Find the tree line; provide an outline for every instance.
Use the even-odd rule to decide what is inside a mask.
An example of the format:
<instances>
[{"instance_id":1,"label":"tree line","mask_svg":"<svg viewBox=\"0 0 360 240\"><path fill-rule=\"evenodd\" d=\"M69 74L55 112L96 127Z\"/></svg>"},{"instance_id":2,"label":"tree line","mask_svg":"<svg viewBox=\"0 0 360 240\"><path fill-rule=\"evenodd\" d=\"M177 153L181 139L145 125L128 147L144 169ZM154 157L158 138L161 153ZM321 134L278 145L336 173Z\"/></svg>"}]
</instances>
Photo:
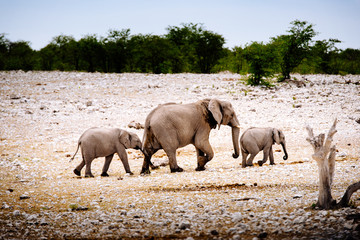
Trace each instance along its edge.
<instances>
[{"instance_id":1,"label":"tree line","mask_svg":"<svg viewBox=\"0 0 360 240\"><path fill-rule=\"evenodd\" d=\"M7 39L5 34L0 34L0 70L46 70L104 72L176 73L184 72L201 73L210 73L224 71L230 71L235 73L246 74L250 73L249 84L265 84L267 78L278 74L279 81L290 78L290 72L298 72L304 74L314 74L318 73L333 74L360 74L360 49L338 49L335 45L341 41L334 39L316 41L312 40L316 35L313 25L305 21L294 20L286 34L271 38L268 43L260 42L251 42L242 47L238 46L231 49L224 47L225 41L224 36L206 29L202 24L181 24L181 26L168 26L166 34L160 36L151 34L145 35L141 34L131 35L130 29L114 30L109 30L106 37L100 37L96 35L87 35L78 40L71 36L61 35L54 37L50 43L38 51L33 50L28 41L20 41L12 42Z\"/></svg>"}]
</instances>

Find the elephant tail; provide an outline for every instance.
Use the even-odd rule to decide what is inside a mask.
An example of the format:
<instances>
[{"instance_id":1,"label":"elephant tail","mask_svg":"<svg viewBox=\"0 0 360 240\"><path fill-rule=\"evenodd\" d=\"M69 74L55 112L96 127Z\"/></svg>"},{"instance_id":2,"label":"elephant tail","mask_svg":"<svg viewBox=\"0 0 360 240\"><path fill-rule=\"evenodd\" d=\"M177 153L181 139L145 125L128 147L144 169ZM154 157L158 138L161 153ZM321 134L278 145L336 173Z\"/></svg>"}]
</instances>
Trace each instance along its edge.
<instances>
[{"instance_id":1,"label":"elephant tail","mask_svg":"<svg viewBox=\"0 0 360 240\"><path fill-rule=\"evenodd\" d=\"M77 147L77 149L73 156L69 161L69 162L73 161L79 149L81 143L79 140Z\"/></svg>"}]
</instances>

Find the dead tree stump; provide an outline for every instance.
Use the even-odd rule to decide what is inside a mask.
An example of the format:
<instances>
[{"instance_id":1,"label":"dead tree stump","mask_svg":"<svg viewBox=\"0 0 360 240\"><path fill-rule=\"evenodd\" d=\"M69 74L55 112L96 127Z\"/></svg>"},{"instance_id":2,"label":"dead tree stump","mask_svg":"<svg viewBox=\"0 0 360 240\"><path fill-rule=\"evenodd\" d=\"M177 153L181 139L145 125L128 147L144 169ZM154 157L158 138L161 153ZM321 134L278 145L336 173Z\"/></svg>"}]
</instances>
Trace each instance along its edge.
<instances>
[{"instance_id":1,"label":"dead tree stump","mask_svg":"<svg viewBox=\"0 0 360 240\"><path fill-rule=\"evenodd\" d=\"M312 157L317 163L319 171L319 190L318 201L316 206L322 209L328 209L335 208L344 207L348 206L349 201L353 193L360 189L360 182L350 185L346 191L341 201L337 205L336 200L332 199L331 190L331 185L332 185L335 168L336 147L332 143L334 134L337 132L336 127L337 120L336 118L327 135L326 140L325 139L325 134L319 134L318 136L314 136L313 129L309 126L306 127L309 136L306 140L310 142L314 150Z\"/></svg>"}]
</instances>

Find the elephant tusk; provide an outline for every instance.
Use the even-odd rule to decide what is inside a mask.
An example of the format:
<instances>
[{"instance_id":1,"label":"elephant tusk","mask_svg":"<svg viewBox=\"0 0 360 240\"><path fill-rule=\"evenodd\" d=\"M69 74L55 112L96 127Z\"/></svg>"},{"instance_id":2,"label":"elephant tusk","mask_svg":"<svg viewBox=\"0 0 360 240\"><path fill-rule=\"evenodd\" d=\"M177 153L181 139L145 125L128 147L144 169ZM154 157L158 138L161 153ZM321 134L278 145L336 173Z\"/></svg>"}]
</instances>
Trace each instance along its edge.
<instances>
[{"instance_id":1,"label":"elephant tusk","mask_svg":"<svg viewBox=\"0 0 360 240\"><path fill-rule=\"evenodd\" d=\"M237 125L233 127L240 129L240 126L239 125Z\"/></svg>"}]
</instances>

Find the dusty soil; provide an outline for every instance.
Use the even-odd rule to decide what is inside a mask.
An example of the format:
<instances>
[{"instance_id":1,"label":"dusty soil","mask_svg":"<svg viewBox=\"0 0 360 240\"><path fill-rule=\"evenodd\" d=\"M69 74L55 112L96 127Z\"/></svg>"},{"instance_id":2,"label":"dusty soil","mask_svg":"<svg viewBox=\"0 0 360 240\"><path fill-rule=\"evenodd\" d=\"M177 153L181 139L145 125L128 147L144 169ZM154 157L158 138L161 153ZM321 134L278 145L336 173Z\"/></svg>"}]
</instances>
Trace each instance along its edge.
<instances>
[{"instance_id":1,"label":"dusty soil","mask_svg":"<svg viewBox=\"0 0 360 240\"><path fill-rule=\"evenodd\" d=\"M0 239L111 239L126 238L165 239L169 238L206 239L251 239L256 238L279 239L360 239L360 192L355 193L352 198L352 207L326 211L310 207L317 201L318 187L318 172L316 163L311 157L313 151L306 139L307 133L304 127L308 124L314 128L315 134L326 133L337 117L338 121L334 143L337 147L336 171L332 191L333 198L339 200L349 184L360 180L360 93L359 76L293 75L304 84L289 83L277 84L269 89L245 85L240 75L228 73L206 75L190 74L153 75L149 74L113 74L62 72L0 72ZM241 124L241 133L250 126L267 127L276 127L283 130L287 140L289 159L283 162L281 146L275 145L275 165L269 165L240 168L241 158L232 159L231 128L224 126L211 132L210 140L215 153L214 159L208 163L206 171L196 172L196 154L192 145L178 150L178 163L186 172L171 174L168 166L155 170L148 176L139 176L143 158L139 150L128 150L129 161L133 176L126 176L119 157L115 157L110 167L108 178L99 177L104 160L100 158L93 162L92 169L95 178L83 178L75 176L73 170L80 161L81 153L69 164L70 158L76 149L77 141L83 131L93 126L118 127L136 133L142 139L143 131L127 127L131 121L143 123L148 113L159 104L167 102L189 103L205 98L215 98L230 101L235 109ZM162 150L152 158L156 164L164 163L168 159ZM260 153L255 160L262 159Z\"/></svg>"}]
</instances>

